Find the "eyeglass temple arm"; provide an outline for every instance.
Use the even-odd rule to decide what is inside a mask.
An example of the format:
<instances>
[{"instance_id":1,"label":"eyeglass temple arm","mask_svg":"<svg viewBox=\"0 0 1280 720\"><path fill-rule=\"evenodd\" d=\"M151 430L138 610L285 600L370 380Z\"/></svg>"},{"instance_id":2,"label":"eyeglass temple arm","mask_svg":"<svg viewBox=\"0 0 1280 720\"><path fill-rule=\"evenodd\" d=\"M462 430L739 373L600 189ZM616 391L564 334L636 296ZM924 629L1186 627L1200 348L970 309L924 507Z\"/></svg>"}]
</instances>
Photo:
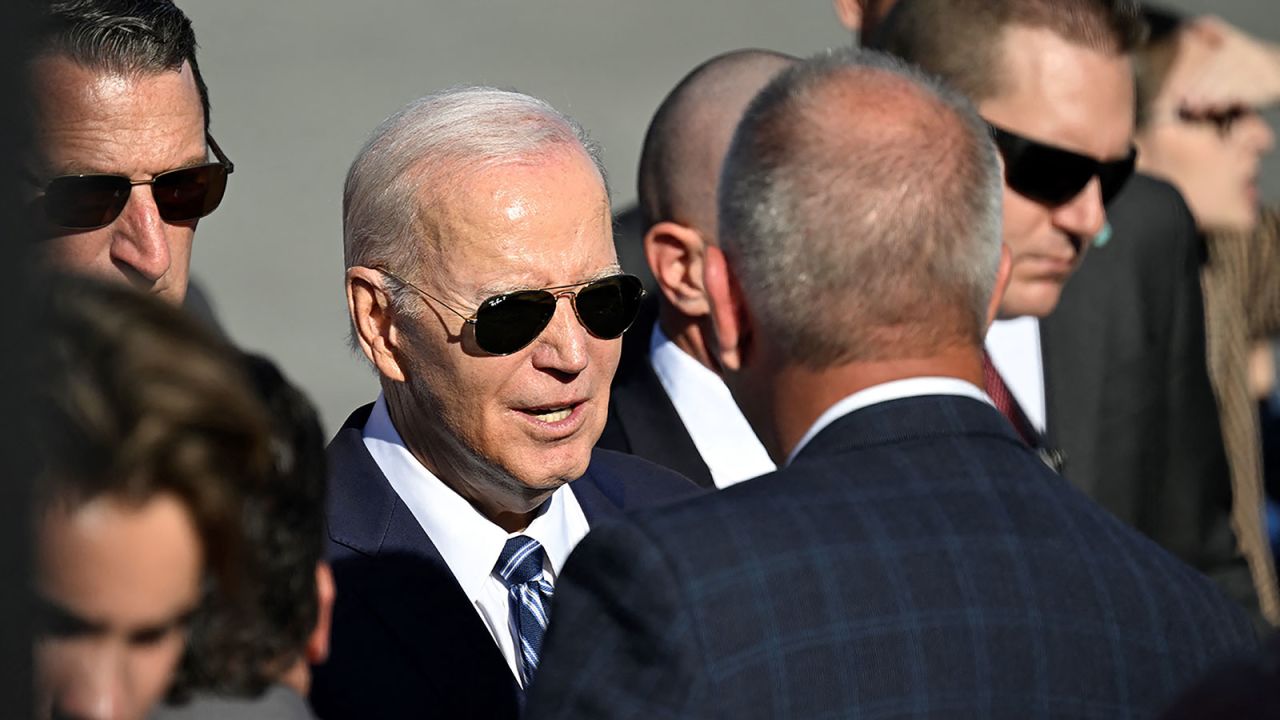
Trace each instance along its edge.
<instances>
[{"instance_id":1,"label":"eyeglass temple arm","mask_svg":"<svg viewBox=\"0 0 1280 720\"><path fill-rule=\"evenodd\" d=\"M234 164L226 155L210 133L206 132L206 141L218 161L226 167L227 174L233 173L235 168Z\"/></svg>"},{"instance_id":2,"label":"eyeglass temple arm","mask_svg":"<svg viewBox=\"0 0 1280 720\"><path fill-rule=\"evenodd\" d=\"M475 314L469 316L458 310L449 304L424 290L415 284L404 279L381 266L371 266L371 268L411 288L422 295L432 300L464 320L465 323L474 325L476 321Z\"/></svg>"}]
</instances>

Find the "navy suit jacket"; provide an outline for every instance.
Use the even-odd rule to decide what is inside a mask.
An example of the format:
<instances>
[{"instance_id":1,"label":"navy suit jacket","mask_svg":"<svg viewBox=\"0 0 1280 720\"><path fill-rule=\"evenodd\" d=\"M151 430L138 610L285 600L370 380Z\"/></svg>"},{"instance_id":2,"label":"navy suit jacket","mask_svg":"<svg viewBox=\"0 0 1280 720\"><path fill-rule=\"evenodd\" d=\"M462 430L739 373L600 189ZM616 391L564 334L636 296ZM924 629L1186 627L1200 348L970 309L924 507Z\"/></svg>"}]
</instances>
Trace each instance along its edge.
<instances>
[{"instance_id":1,"label":"navy suit jacket","mask_svg":"<svg viewBox=\"0 0 1280 720\"><path fill-rule=\"evenodd\" d=\"M658 299L657 293L645 297L638 319L624 336L620 362L612 382L607 420L596 447L638 456L679 473L703 488L716 489L711 473L650 362L649 353L652 332L657 319Z\"/></svg>"},{"instance_id":2,"label":"navy suit jacket","mask_svg":"<svg viewBox=\"0 0 1280 720\"><path fill-rule=\"evenodd\" d=\"M356 410L335 437L328 448L331 471L328 519L328 553L337 585L330 658L315 668L310 699L317 715L328 720L442 717L515 718L521 690L488 630L427 535L383 475L363 444L362 431L372 405ZM570 485L590 525L623 512L698 493L697 488L680 476L638 458L597 450L585 475Z\"/></svg>"},{"instance_id":3,"label":"navy suit jacket","mask_svg":"<svg viewBox=\"0 0 1280 720\"><path fill-rule=\"evenodd\" d=\"M1112 513L1218 583L1230 596L1261 617L1250 571L1231 527L1232 493L1217 406L1208 375L1200 272L1203 246L1190 213L1174 187L1138 174L1107 208L1115 232L1110 244L1090 250L1079 270L1066 285L1056 310L1040 323L1050 444L1066 452L1065 477Z\"/></svg>"},{"instance_id":4,"label":"navy suit jacket","mask_svg":"<svg viewBox=\"0 0 1280 720\"><path fill-rule=\"evenodd\" d=\"M559 579L552 623L529 699L528 718L877 718L902 717L1113 718L1153 716L1184 685L1216 660L1258 643L1247 615L1206 579L1107 513L1049 469L1019 441L997 410L972 398L927 396L881 403L849 414L820 432L791 465L775 473L593 531L575 551Z\"/></svg>"}]
</instances>

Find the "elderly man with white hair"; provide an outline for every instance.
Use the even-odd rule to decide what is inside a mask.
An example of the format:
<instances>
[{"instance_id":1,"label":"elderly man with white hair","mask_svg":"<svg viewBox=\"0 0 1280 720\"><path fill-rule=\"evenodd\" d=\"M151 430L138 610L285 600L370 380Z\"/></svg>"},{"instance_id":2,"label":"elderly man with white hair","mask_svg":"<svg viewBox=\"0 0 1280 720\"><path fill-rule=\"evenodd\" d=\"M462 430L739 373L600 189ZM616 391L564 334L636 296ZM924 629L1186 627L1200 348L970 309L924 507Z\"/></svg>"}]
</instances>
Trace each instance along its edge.
<instances>
[{"instance_id":1,"label":"elderly man with white hair","mask_svg":"<svg viewBox=\"0 0 1280 720\"><path fill-rule=\"evenodd\" d=\"M347 177L344 199L346 290L354 342L378 373L382 391L376 402L355 411L331 443L330 553L337 585L331 656L316 672L311 700L324 718L516 717L535 669L556 579L569 552L596 520L697 491L682 477L636 458L593 449L604 425L611 379L619 359L621 336L635 318L642 292L638 278L621 273L612 244L609 199L598 156L579 125L536 98L488 88L459 88L418 99L382 124L360 152Z\"/></svg>"}]
</instances>

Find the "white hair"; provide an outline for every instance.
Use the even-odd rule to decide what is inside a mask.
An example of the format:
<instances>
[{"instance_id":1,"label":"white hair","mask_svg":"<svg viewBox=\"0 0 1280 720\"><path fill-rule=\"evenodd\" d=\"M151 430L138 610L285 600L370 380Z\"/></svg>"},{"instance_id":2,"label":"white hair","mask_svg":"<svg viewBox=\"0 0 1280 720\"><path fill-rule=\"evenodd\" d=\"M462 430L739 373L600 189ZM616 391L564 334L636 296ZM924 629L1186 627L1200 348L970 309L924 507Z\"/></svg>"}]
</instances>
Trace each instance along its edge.
<instances>
[{"instance_id":1,"label":"white hair","mask_svg":"<svg viewBox=\"0 0 1280 720\"><path fill-rule=\"evenodd\" d=\"M398 273L410 274L419 264L424 243L441 240L423 236L422 212L429 211L431 198L440 197L470 175L498 165L528 160L558 149L578 149L591 159L608 191L599 150L579 124L540 99L514 91L480 86L464 86L447 89L415 100L381 123L359 152L346 177L343 201L344 266L381 266ZM388 278L394 302L399 304L405 288Z\"/></svg>"},{"instance_id":2,"label":"white hair","mask_svg":"<svg viewBox=\"0 0 1280 720\"><path fill-rule=\"evenodd\" d=\"M598 149L578 123L541 100L518 92L479 86L450 88L416 100L381 123L361 149L346 176L343 207L344 255L346 266L381 264L395 270L410 268L423 238L416 237L415 228L421 197L434 195L433 187L443 191L468 174L498 165L528 159L557 148L576 147L590 157L604 180L605 174Z\"/></svg>"}]
</instances>

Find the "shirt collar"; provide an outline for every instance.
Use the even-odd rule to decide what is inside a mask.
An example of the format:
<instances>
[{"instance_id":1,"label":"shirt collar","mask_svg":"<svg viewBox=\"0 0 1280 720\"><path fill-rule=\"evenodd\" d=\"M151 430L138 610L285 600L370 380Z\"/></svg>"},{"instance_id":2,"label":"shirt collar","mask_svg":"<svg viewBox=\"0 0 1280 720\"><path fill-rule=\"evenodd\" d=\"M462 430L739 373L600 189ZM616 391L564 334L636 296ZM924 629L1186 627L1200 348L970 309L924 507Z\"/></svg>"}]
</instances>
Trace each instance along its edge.
<instances>
[{"instance_id":1,"label":"shirt collar","mask_svg":"<svg viewBox=\"0 0 1280 720\"><path fill-rule=\"evenodd\" d=\"M985 392L972 383L953 377L927 376L898 380L880 384L855 392L832 405L813 423L788 456L785 465L790 465L806 445L820 432L835 421L853 412L875 404L904 398L931 395L952 395L970 397L989 404L993 404Z\"/></svg>"},{"instance_id":2,"label":"shirt collar","mask_svg":"<svg viewBox=\"0 0 1280 720\"><path fill-rule=\"evenodd\" d=\"M384 396L380 394L363 429L363 440L373 459L435 546L472 603L479 598L507 540L516 535L526 535L535 539L543 546L553 577L558 574L573 547L586 531L586 518L567 484L554 492L528 527L520 533L509 533L489 520L418 461L405 445L390 417Z\"/></svg>"}]
</instances>

